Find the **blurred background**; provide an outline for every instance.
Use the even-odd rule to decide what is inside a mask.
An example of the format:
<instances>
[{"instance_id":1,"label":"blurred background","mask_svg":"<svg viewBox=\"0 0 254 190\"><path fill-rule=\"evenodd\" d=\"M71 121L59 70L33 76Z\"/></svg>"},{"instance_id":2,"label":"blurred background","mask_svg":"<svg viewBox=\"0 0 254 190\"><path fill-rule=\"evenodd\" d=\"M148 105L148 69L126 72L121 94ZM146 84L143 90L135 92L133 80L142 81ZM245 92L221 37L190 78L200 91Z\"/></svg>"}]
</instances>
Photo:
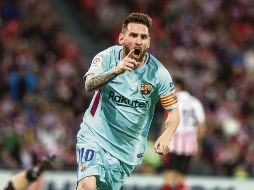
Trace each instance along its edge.
<instances>
[{"instance_id":1,"label":"blurred background","mask_svg":"<svg viewBox=\"0 0 254 190\"><path fill-rule=\"evenodd\" d=\"M214 176L253 179L254 175L254 24L254 0L246 0L118 0L0 0L0 7L0 169L17 169L28 168L34 164L44 155L53 153L57 155L58 159L54 167L59 171L76 171L75 140L84 113L93 95L85 92L82 78L89 67L92 59L95 54L117 43L122 21L129 13L138 11L147 13L153 18L153 29L150 52L158 58L170 72L173 78L179 76L183 78L192 94L201 100L205 108L207 123L207 129L202 146L203 150L201 155L194 159L190 171L190 175ZM159 174L163 165L150 151L143 164L135 170L134 174ZM148 140L151 144L158 136L163 121L163 108L158 104Z\"/></svg>"}]
</instances>

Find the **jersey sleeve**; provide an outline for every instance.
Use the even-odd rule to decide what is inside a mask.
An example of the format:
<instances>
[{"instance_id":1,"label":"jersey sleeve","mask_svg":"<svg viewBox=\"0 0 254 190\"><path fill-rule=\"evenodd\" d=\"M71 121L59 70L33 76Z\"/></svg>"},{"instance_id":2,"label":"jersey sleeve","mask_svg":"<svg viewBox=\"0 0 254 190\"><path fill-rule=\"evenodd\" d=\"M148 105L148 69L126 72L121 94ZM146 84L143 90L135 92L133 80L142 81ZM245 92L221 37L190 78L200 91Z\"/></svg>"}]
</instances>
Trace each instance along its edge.
<instances>
[{"instance_id":1,"label":"jersey sleeve","mask_svg":"<svg viewBox=\"0 0 254 190\"><path fill-rule=\"evenodd\" d=\"M170 110L175 108L178 107L178 102L177 97L175 93L175 90L173 81L171 76L167 70L165 69L161 69L158 75L159 81L159 85L158 92L161 104L166 110Z\"/></svg>"},{"instance_id":2,"label":"jersey sleeve","mask_svg":"<svg viewBox=\"0 0 254 190\"><path fill-rule=\"evenodd\" d=\"M102 53L97 54L93 59L89 69L88 70L85 74L83 78L84 82L85 80L87 75L92 74L96 74L103 73L109 70L109 67L108 69L110 62L110 54L108 53L104 53L100 52Z\"/></svg>"}]
</instances>

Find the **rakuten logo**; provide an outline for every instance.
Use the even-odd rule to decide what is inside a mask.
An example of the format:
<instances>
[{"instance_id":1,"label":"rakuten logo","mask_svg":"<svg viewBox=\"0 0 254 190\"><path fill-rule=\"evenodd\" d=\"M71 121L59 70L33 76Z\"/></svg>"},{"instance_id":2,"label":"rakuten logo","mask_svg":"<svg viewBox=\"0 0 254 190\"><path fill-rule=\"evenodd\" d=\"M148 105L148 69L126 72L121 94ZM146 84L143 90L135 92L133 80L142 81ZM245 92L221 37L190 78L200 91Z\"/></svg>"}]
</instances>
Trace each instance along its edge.
<instances>
[{"instance_id":1,"label":"rakuten logo","mask_svg":"<svg viewBox=\"0 0 254 190\"><path fill-rule=\"evenodd\" d=\"M120 106L135 108L147 108L148 106L148 101L144 102L139 102L141 101L135 100L131 101L131 100L112 91L110 91L108 99L110 99L115 102L116 102L117 105Z\"/></svg>"}]
</instances>

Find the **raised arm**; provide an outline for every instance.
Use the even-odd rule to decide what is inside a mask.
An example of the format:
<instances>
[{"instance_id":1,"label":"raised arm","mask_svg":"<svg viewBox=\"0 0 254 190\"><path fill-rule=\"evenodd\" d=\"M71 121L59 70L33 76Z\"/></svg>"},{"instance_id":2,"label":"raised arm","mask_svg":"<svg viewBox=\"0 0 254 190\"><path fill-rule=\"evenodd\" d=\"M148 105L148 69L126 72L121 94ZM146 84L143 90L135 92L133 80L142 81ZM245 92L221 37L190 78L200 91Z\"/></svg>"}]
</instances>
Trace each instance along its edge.
<instances>
[{"instance_id":1,"label":"raised arm","mask_svg":"<svg viewBox=\"0 0 254 190\"><path fill-rule=\"evenodd\" d=\"M100 74L90 74L86 77L85 86L86 91L90 92L91 91L98 89L99 89L105 85L117 76L119 75L114 71L116 70L110 70L110 71Z\"/></svg>"},{"instance_id":2,"label":"raised arm","mask_svg":"<svg viewBox=\"0 0 254 190\"><path fill-rule=\"evenodd\" d=\"M91 91L99 89L106 85L109 82L119 75L125 72L126 71L131 71L138 67L140 63L131 58L131 56L134 50L131 50L127 56L121 61L121 63L114 68L104 73L96 74L90 74L86 77L85 86L86 91L90 92Z\"/></svg>"}]
</instances>

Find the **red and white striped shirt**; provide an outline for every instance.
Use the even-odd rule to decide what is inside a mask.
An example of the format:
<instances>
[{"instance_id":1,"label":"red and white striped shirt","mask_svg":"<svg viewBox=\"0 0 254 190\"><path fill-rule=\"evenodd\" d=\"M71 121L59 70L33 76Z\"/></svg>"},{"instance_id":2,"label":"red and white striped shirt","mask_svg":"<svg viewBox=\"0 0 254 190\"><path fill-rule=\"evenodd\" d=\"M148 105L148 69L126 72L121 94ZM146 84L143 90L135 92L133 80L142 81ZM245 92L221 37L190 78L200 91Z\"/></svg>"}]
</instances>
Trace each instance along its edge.
<instances>
[{"instance_id":1,"label":"red and white striped shirt","mask_svg":"<svg viewBox=\"0 0 254 190\"><path fill-rule=\"evenodd\" d=\"M184 155L192 155L196 154L198 150L197 133L197 129L198 123L206 121L205 120L205 116L204 109L200 101L196 98L191 95L186 91L177 92L178 106L180 114L180 122L178 127L174 135L171 140L170 148L170 152L173 152L177 154Z\"/></svg>"}]
</instances>

